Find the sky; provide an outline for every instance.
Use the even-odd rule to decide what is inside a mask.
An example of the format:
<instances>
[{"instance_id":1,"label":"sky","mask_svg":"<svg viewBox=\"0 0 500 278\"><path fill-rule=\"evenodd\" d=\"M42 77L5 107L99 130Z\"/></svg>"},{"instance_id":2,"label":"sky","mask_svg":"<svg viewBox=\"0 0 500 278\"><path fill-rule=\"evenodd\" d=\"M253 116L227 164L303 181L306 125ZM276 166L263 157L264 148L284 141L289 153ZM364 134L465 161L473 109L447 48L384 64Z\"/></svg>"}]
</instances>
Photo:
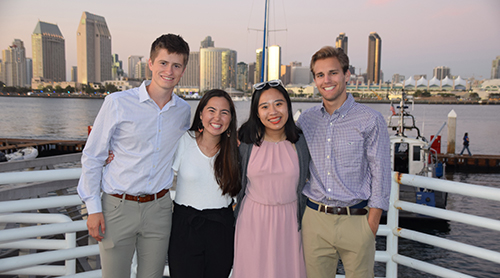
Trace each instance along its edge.
<instances>
[{"instance_id":1,"label":"sky","mask_svg":"<svg viewBox=\"0 0 500 278\"><path fill-rule=\"evenodd\" d=\"M368 51L368 37L371 32L377 32L382 40L381 67L385 80L390 80L393 74L401 74L407 77L423 73L431 80L433 68L440 66L450 67L452 75L459 75L463 78L490 79L492 62L500 53L500 0L494 0L324 0L270 0L270 43L282 46L282 65L297 61L308 67L312 54L325 45L335 45L335 38L342 32L348 36L348 54L357 74L366 72ZM0 50L7 49L16 38L24 42L27 58L32 57L31 36L39 20L58 25L65 39L67 79L70 79L70 68L77 65L76 46L76 32L82 13L86 11L104 17L112 37L112 54L118 54L124 68L127 73L127 56L140 55L148 59L151 43L162 34L169 33L180 34L189 44L192 51L198 51L202 40L211 35L216 47L228 48L237 51L238 62L255 63L255 50L262 47L264 20L264 0L113 0L42 0L0 0Z\"/></svg>"}]
</instances>

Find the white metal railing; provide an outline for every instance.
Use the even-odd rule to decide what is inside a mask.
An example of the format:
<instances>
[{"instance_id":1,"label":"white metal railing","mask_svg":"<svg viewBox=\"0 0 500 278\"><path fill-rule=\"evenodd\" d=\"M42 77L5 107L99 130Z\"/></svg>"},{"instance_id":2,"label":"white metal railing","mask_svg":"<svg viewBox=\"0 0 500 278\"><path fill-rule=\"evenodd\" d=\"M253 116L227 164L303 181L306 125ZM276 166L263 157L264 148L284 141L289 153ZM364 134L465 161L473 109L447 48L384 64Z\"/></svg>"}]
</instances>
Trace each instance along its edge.
<instances>
[{"instance_id":1,"label":"white metal railing","mask_svg":"<svg viewBox=\"0 0 500 278\"><path fill-rule=\"evenodd\" d=\"M0 223L34 223L43 225L0 230L0 248L10 248L55 250L39 253L20 256L0 259L0 274L21 275L40 275L59 276L69 278L93 278L102 276L101 270L94 270L76 274L75 259L78 258L99 255L99 249L97 244L80 247L76 247L76 231L87 231L86 220L73 221L65 215L53 213L17 213L42 209L70 206L81 206L82 202L78 195L61 196L0 202ZM74 169L52 170L21 172L0 173L0 185L5 184L65 180L78 179L81 174L81 168ZM32 239L39 237L46 236L65 233L65 240ZM134 262L131 268L131 278L135 278L137 264L134 254ZM65 266L42 265L63 260L65 261ZM165 266L163 275L169 276L169 268Z\"/></svg>"},{"instance_id":2,"label":"white metal railing","mask_svg":"<svg viewBox=\"0 0 500 278\"><path fill-rule=\"evenodd\" d=\"M52 223L36 226L0 230L0 248L48 249L53 250L35 254L23 255L21 261L18 256L0 260L0 274L35 275L47 275L77 278L92 277L101 277L101 270L96 270L75 274L74 263L68 263L76 258L99 255L97 244L83 247L76 247L74 232L86 230L86 220L69 222L67 217L56 214L40 214L18 213L24 211L69 206L78 206L82 204L77 194L64 196L0 202L0 222L31 223ZM407 229L399 228L399 210L417 213L447 220L451 220L489 229L500 231L500 221L496 220L442 209L425 206L399 200L399 184L476 197L500 202L500 189L405 174L393 173L392 187L390 200L391 206L387 214L387 225L380 225L377 235L387 237L385 251L376 251L376 261L386 263L386 277L397 277L397 265L402 265L435 275L443 277L472 277L467 275L398 254L398 237L404 238L473 256L500 264L500 253L493 251L414 231ZM82 169L36 171L17 173L0 173L0 184L71 179L78 179ZM40 239L31 239L36 237L66 233L66 240L58 242ZM42 265L62 260L66 260L65 267L46 265ZM132 267L132 277L135 277L135 263ZM164 275L168 275L168 268L165 267Z\"/></svg>"},{"instance_id":3,"label":"white metal railing","mask_svg":"<svg viewBox=\"0 0 500 278\"><path fill-rule=\"evenodd\" d=\"M393 173L392 187L391 194L391 207L397 208L391 211L396 213L396 221L398 218L399 210L412 212L447 220L451 220L479 227L500 231L500 221L493 219L442 209L420 205L399 200L399 184L457 194L500 202L500 189L489 187L418 176L398 173ZM474 246L406 229L400 228L389 223L389 215L388 217L388 225L394 235L404 238L476 257L482 259L491 261L500 264L500 252L492 251L487 249ZM402 265L435 275L442 277L473 277L461 273L404 256L400 255L395 252L390 251L392 255L392 260L398 264ZM398 271L391 273L387 272L387 277L396 277Z\"/></svg>"}]
</instances>

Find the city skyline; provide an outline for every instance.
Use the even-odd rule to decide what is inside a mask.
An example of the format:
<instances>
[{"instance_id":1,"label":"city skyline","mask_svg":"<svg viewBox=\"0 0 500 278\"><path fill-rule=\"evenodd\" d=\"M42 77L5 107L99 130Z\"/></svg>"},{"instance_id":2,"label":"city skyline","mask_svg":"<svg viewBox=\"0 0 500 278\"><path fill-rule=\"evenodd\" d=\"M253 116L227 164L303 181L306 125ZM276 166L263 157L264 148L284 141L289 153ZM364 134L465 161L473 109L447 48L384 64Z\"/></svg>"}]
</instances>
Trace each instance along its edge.
<instances>
[{"instance_id":1,"label":"city skyline","mask_svg":"<svg viewBox=\"0 0 500 278\"><path fill-rule=\"evenodd\" d=\"M355 3L312 1L306 5L300 0L276 0L271 3L270 29L278 31L270 33L270 45L280 45L282 49L282 65L297 61L308 67L311 55L324 45L335 45L335 40L339 33L345 33L349 40L349 56L357 74L366 72L367 56L367 38L371 32L376 32L384 39L381 66L385 81L391 79L393 74L409 76L424 74L431 76L434 68L438 66L450 67L452 75L459 75L465 78L489 79L491 70L491 63L500 53L499 46L500 20L497 15L500 10L500 2L492 0L468 1L464 0L422 1L370 0ZM0 49L5 49L17 38L24 42L28 59L32 56L31 34L38 20L57 24L65 38L66 48L66 68L68 77L72 67L77 65L76 46L76 36L79 18L84 11L105 17L112 39L112 53L122 57L124 69L128 68L126 57L133 55L144 56L144 60L149 59L149 49L153 40L161 34L170 32L182 35L190 45L191 51L199 51L201 41L210 35L217 47L232 49L237 51L238 62L255 63L255 50L262 47L262 32L251 29L263 29L264 1L231 1L227 0L201 1L166 3L162 1L148 1L144 3L109 1L96 1L74 2L58 0L37 1L27 0L3 0L0 5L4 15L0 20Z\"/></svg>"}]
</instances>

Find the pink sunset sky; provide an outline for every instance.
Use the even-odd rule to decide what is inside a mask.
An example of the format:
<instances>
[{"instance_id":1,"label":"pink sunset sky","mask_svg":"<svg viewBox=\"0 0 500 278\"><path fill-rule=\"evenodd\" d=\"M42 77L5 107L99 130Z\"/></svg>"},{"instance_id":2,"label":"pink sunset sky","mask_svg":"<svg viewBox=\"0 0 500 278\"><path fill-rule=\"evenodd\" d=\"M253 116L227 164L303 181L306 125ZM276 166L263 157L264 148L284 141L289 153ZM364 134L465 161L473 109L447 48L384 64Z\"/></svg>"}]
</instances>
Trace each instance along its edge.
<instances>
[{"instance_id":1,"label":"pink sunset sky","mask_svg":"<svg viewBox=\"0 0 500 278\"><path fill-rule=\"evenodd\" d=\"M432 68L439 66L449 66L452 75L459 75L463 78L475 77L479 79L490 78L491 63L500 53L500 0L360 0L348 1L318 0L272 0L270 7L270 30L279 30L270 33L270 43L282 46L282 64L298 61L308 67L311 55L322 46L335 44L336 37L342 32L348 36L348 55L357 73L366 71L369 32L377 32L382 40L382 69L385 80L390 80L393 74L398 73L407 77L419 74L427 74L428 79L432 78ZM21 39L25 45L27 57L32 57L31 36L38 20L57 24L65 38L67 80L72 66L76 66L76 33L79 21L84 11L105 17L107 24L112 36L112 53L120 56L127 73L127 56L132 55L141 55L147 58L152 41L164 32L181 34L190 45L192 51L198 51L202 40L207 36L211 36L217 47L229 48L237 51L238 61L250 63L255 61L255 49L262 47L262 32L253 29L263 29L264 0L191 0L175 1L169 0L123 1L15 0L0 0L0 49L5 49L16 39Z\"/></svg>"}]
</instances>

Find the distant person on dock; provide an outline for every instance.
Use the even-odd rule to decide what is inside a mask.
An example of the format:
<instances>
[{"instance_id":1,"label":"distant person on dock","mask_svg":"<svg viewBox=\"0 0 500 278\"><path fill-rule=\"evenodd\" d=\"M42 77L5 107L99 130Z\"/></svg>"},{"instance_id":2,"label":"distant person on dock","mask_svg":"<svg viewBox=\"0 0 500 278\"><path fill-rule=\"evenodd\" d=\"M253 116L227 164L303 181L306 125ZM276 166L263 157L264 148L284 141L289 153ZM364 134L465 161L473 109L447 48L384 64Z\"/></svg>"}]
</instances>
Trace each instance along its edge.
<instances>
[{"instance_id":1,"label":"distant person on dock","mask_svg":"<svg viewBox=\"0 0 500 278\"><path fill-rule=\"evenodd\" d=\"M466 149L467 151L469 155L469 156L473 156L472 155L469 149L469 143L470 143L467 131L464 135L463 140L463 148L460 154L460 155L464 155L463 154Z\"/></svg>"},{"instance_id":2,"label":"distant person on dock","mask_svg":"<svg viewBox=\"0 0 500 278\"><path fill-rule=\"evenodd\" d=\"M302 193L308 197L307 206L302 221L302 234L307 276L317 278L335 277L339 257L342 261L347 277L374 277L375 239L383 210L388 210L391 185L390 144L386 121L380 113L364 105L356 103L352 95L346 92L346 85L350 80L349 59L342 49L327 46L316 52L312 57L310 67L316 86L322 97L322 104L309 109L300 116L298 124L303 131L311 154L310 178Z\"/></svg>"},{"instance_id":3,"label":"distant person on dock","mask_svg":"<svg viewBox=\"0 0 500 278\"><path fill-rule=\"evenodd\" d=\"M133 254L136 250L138 260L137 277L158 278L162 277L167 255L172 219L172 201L170 197L169 189L172 185L174 174L172 169L173 159L179 140L189 127L191 106L172 92L184 73L189 57L189 47L182 37L172 34L159 36L152 44L148 64L152 74L152 81L143 81L142 86L125 91L114 93L106 97L96 118L82 155L82 174L77 188L80 196L85 203L88 213L87 225L90 235L99 242L103 277L129 278ZM102 170L108 155L108 150L112 150L117 158Z\"/></svg>"}]
</instances>

